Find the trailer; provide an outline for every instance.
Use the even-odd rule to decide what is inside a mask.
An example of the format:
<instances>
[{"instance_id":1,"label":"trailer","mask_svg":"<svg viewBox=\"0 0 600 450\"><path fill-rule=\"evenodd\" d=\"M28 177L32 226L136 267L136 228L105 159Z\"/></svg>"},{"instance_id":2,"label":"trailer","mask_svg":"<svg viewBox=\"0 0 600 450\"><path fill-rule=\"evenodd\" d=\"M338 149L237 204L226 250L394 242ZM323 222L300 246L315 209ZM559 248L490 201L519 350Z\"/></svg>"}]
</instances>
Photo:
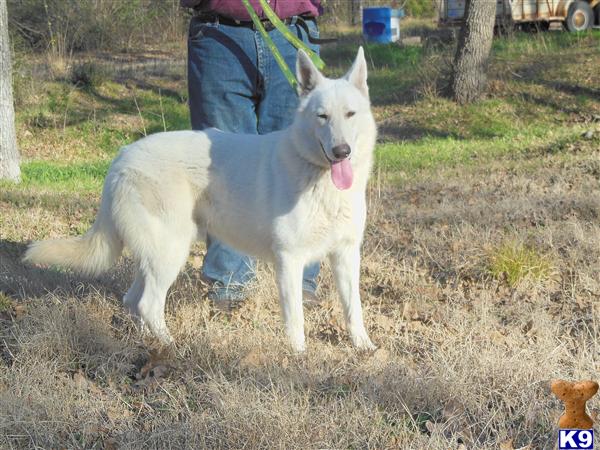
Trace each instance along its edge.
<instances>
[{"instance_id":1,"label":"trailer","mask_svg":"<svg viewBox=\"0 0 600 450\"><path fill-rule=\"evenodd\" d=\"M572 32L583 31L593 28L600 28L600 0L497 0L496 15L496 25L503 27L520 24L538 24L542 27L547 27L552 23L562 23L566 29ZM439 0L439 26L459 26L462 22L465 10L466 0Z\"/></svg>"}]
</instances>

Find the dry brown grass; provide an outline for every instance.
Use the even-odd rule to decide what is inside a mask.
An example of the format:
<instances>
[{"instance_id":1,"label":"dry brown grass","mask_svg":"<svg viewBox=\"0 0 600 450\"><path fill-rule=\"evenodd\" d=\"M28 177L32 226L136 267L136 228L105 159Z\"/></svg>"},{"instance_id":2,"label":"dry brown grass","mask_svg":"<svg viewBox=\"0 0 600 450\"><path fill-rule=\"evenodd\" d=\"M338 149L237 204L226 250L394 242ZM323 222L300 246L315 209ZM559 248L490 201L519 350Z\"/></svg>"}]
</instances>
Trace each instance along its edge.
<instances>
[{"instance_id":1,"label":"dry brown grass","mask_svg":"<svg viewBox=\"0 0 600 450\"><path fill-rule=\"evenodd\" d=\"M100 192L71 185L34 183L0 189L0 448L383 448L426 449L554 447L561 404L548 390L551 378L593 379L599 371L600 222L600 176L597 72L597 42L588 37L583 47L565 46L557 66L548 65L558 57L537 55L545 37L531 41L521 37L496 59L490 82L491 101L460 109L438 97L438 70L444 63L444 53L435 53L416 71L419 84L389 85L394 79L387 70L373 71L375 111L385 140L397 143L397 152L429 152L433 163L450 136L461 145L501 146L507 140L514 149L495 158L476 153L454 164L413 164L408 156L377 170L369 191L369 220L364 243L361 286L367 326L379 350L374 353L357 353L349 344L328 269L324 267L320 285L325 304L307 312L308 352L292 355L282 333L272 272L263 264L251 299L232 316L211 309L198 273L202 249L196 246L185 270L169 292L167 317L178 347L172 354L159 353L150 338L140 335L119 303L133 276L127 259L97 281L64 272L26 268L18 261L28 240L82 233L94 218ZM188 126L182 77L173 75L129 79L130 85L110 82L88 92L48 81L48 91L32 89L19 114L20 143L25 159L78 163L108 158L117 150L115 143L134 139L145 126L163 129L157 101L159 91L170 108L170 130ZM517 284L491 269L494 255L508 243L518 243L549 263L546 276L523 277ZM332 68L346 68L345 56L354 55L356 39L326 56ZM541 127L530 137L513 133L517 125ZM576 137L588 128L596 133L590 140ZM141 106L142 118L132 100L134 93ZM598 399L588 404L597 413ZM43 106L53 94L53 107ZM453 158L462 155L457 144Z\"/></svg>"},{"instance_id":2,"label":"dry brown grass","mask_svg":"<svg viewBox=\"0 0 600 450\"><path fill-rule=\"evenodd\" d=\"M309 348L305 355L290 354L281 330L274 284L269 267L261 267L259 281L250 301L231 317L216 312L207 304L196 266L200 249L196 247L188 265L169 294L168 321L178 344L174 355L159 356L148 339L140 336L118 303L132 275L126 260L101 280L86 280L70 274L25 268L18 261L25 241L42 236L75 233L91 221L97 197L77 197L63 204L47 199L34 201L3 199L0 289L5 293L1 315L0 423L2 447L169 448L458 448L461 442L469 448L494 448L512 438L516 447L533 443L536 449L553 447L560 404L550 393L547 382L554 378L593 378L598 370L598 294L600 194L597 179L597 153L586 149L568 157L552 155L514 165L510 160L463 169L441 170L399 187L384 184L382 195L370 191L370 218L365 241L362 287L367 325L380 350L372 354L359 354L349 346L328 271L324 270L320 289L326 304L307 313ZM554 257L555 278L512 286L489 275L489 249L515 239Z\"/></svg>"}]
</instances>

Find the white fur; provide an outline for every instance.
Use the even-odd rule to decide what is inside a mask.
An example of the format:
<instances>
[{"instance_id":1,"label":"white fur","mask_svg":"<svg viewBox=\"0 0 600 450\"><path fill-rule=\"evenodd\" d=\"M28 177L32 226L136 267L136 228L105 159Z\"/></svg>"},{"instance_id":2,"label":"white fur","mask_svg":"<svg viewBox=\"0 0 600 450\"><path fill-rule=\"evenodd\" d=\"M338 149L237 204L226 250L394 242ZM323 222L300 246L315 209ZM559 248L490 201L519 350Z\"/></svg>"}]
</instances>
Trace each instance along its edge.
<instances>
[{"instance_id":1,"label":"white fur","mask_svg":"<svg viewBox=\"0 0 600 450\"><path fill-rule=\"evenodd\" d=\"M32 243L24 259L34 263L61 265L93 275L108 269L120 254L124 245L128 247L137 265L135 280L123 299L125 304L153 333L166 342L172 341L164 319L166 293L186 261L191 243L209 233L241 251L272 262L275 266L285 329L293 348L299 352L305 349L302 301L302 272L305 265L328 256L331 261L352 343L359 348L374 348L364 327L359 291L360 248L366 219L365 190L371 167L376 130L368 98L366 62L361 48L351 69L344 78L333 80L323 77L302 51L298 55L297 72L301 87L301 102L292 125L285 130L265 135L237 135L216 130L167 132L149 136L123 148L112 164L105 182L100 210L93 227L82 237ZM339 191L331 181L329 160L334 159L331 149L340 144L350 145L354 179L351 189Z\"/></svg>"}]
</instances>

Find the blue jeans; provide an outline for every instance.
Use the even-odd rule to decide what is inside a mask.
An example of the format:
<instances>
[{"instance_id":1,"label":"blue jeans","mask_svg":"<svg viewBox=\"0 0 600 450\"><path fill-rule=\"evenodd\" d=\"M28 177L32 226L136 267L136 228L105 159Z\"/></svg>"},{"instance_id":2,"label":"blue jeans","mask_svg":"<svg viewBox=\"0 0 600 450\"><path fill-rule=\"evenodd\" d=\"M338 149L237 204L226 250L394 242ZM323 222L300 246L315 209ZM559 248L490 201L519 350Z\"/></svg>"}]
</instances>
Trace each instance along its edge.
<instances>
[{"instance_id":1,"label":"blue jeans","mask_svg":"<svg viewBox=\"0 0 600 450\"><path fill-rule=\"evenodd\" d=\"M246 27L203 22L194 17L190 24L188 44L188 82L190 114L193 129L202 129L212 127L235 133L264 134L282 129L291 124L298 104L297 96L282 73L274 58L259 32ZM227 287L241 287L255 277L255 262L253 258L243 255L221 242L208 236L207 251L202 270L203 275ZM297 51L276 29L268 33L294 73ZM314 292L317 286L316 281L319 271L319 263L314 263L304 269L303 289ZM308 42L306 32L292 20L289 29L304 42ZM318 31L314 21L306 21L312 36L317 37ZM309 44L317 52L319 47Z\"/></svg>"}]
</instances>

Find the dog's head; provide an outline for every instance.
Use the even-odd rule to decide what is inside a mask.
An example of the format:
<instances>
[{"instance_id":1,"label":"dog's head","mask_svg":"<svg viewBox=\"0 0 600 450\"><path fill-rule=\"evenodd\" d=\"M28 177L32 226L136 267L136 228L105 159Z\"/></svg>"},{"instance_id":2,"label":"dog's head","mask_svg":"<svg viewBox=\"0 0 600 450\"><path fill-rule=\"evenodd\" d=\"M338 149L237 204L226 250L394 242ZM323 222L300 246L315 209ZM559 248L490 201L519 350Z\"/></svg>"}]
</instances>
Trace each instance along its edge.
<instances>
[{"instance_id":1,"label":"dog's head","mask_svg":"<svg viewBox=\"0 0 600 450\"><path fill-rule=\"evenodd\" d=\"M369 171L376 131L374 121L371 113L367 80L367 64L361 47L351 68L343 78L331 80L323 76L303 51L298 52L296 72L299 85L300 105L295 124L296 128L306 135L310 142L304 149L303 156L312 163L330 170L333 183L340 190L348 189L353 185L355 170L358 166Z\"/></svg>"}]
</instances>

